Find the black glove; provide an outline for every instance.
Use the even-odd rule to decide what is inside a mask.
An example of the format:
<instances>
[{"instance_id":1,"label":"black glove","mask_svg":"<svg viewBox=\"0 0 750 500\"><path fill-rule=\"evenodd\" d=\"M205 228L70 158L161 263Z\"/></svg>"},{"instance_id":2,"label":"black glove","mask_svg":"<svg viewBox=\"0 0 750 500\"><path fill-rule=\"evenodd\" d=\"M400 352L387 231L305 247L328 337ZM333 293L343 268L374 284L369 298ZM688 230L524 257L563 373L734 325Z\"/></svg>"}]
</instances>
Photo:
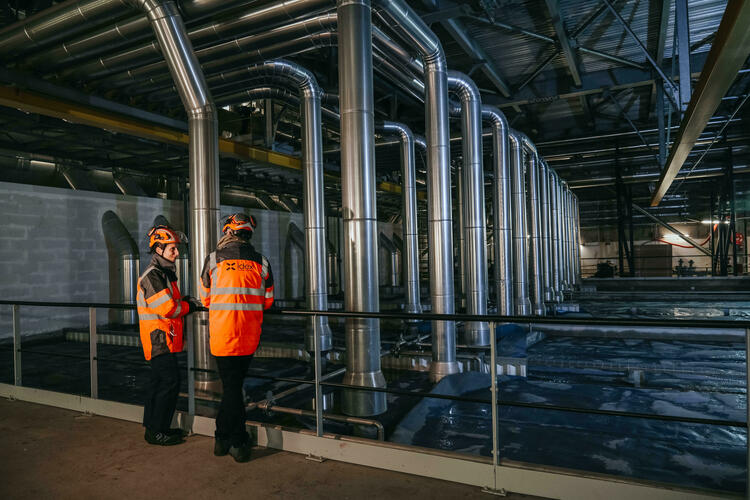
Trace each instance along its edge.
<instances>
[{"instance_id":1,"label":"black glove","mask_svg":"<svg viewBox=\"0 0 750 500\"><path fill-rule=\"evenodd\" d=\"M188 295L183 297L182 296L182 300L188 303L189 309L188 314L201 310L204 310L203 304L197 299Z\"/></svg>"}]
</instances>

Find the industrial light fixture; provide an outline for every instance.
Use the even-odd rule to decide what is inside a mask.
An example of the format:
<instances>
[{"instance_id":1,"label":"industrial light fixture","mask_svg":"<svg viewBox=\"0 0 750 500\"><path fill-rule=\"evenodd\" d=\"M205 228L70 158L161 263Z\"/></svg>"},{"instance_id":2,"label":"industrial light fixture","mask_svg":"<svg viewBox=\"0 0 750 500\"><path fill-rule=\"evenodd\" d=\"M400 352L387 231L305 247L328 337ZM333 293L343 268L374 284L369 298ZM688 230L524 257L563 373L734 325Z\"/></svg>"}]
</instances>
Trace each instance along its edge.
<instances>
[{"instance_id":1,"label":"industrial light fixture","mask_svg":"<svg viewBox=\"0 0 750 500\"><path fill-rule=\"evenodd\" d=\"M729 220L720 221L718 220L702 220L701 223L704 224L709 225L718 224L723 222L725 224L729 224Z\"/></svg>"}]
</instances>

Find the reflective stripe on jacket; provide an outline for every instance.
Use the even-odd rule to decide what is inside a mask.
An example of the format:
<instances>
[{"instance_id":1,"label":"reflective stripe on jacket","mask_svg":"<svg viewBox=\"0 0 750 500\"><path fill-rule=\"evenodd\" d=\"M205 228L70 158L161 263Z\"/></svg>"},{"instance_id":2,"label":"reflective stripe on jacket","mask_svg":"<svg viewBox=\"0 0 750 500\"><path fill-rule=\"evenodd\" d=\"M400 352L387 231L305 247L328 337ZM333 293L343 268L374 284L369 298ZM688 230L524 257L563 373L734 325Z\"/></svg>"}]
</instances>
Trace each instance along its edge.
<instances>
[{"instance_id":1,"label":"reflective stripe on jacket","mask_svg":"<svg viewBox=\"0 0 750 500\"><path fill-rule=\"evenodd\" d=\"M165 259L155 254L152 258L151 263L139 279L137 289L137 307L139 318L140 336L145 358L149 360L156 356L170 352L181 352L183 348L183 318L189 311L189 304L181 299L181 295L177 283L177 278L172 265Z\"/></svg>"},{"instance_id":2,"label":"reflective stripe on jacket","mask_svg":"<svg viewBox=\"0 0 750 500\"><path fill-rule=\"evenodd\" d=\"M242 241L232 241L209 255L205 260L201 276L201 298L205 307L209 308L209 332L211 353L216 356L240 356L253 354L256 350L260 340L263 311L273 305L273 276L267 259L256 251L250 243Z\"/></svg>"}]
</instances>

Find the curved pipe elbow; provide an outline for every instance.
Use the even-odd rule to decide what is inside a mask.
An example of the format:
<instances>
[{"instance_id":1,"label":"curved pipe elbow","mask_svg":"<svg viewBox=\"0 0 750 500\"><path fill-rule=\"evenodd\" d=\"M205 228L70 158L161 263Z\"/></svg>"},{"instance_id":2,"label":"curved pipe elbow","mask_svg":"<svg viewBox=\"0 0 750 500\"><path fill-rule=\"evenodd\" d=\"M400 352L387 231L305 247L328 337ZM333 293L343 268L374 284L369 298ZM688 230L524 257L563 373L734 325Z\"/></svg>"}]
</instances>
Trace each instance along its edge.
<instances>
[{"instance_id":1,"label":"curved pipe elbow","mask_svg":"<svg viewBox=\"0 0 750 500\"><path fill-rule=\"evenodd\" d=\"M392 19L399 29L403 31L409 39L419 51L427 71L447 71L447 62L444 51L438 37L416 13L402 0L375 0L385 14Z\"/></svg>"},{"instance_id":2,"label":"curved pipe elbow","mask_svg":"<svg viewBox=\"0 0 750 500\"><path fill-rule=\"evenodd\" d=\"M415 143L414 135L410 128L406 125L398 122L384 121L376 126L384 132L398 135L401 141L405 146L410 147Z\"/></svg>"},{"instance_id":3,"label":"curved pipe elbow","mask_svg":"<svg viewBox=\"0 0 750 500\"><path fill-rule=\"evenodd\" d=\"M491 122L495 128L496 128L500 131L509 131L509 124L506 117L498 107L490 105L483 104L481 110L482 108L482 119Z\"/></svg>"},{"instance_id":4,"label":"curved pipe elbow","mask_svg":"<svg viewBox=\"0 0 750 500\"><path fill-rule=\"evenodd\" d=\"M481 102L481 96L478 88L472 79L467 75L459 71L449 70L447 74L449 90L453 93L463 102Z\"/></svg>"}]
</instances>

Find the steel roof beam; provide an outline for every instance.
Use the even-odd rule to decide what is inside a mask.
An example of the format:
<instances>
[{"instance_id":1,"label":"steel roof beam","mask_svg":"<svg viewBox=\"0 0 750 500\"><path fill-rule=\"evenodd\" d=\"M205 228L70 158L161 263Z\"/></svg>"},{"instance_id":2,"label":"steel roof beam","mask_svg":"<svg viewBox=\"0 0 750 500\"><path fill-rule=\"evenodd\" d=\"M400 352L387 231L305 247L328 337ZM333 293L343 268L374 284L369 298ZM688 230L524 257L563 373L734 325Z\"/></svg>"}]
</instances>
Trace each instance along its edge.
<instances>
[{"instance_id":1,"label":"steel roof beam","mask_svg":"<svg viewBox=\"0 0 750 500\"><path fill-rule=\"evenodd\" d=\"M558 0L545 0L551 17L551 21L554 28L562 51L564 55L571 75L576 86L581 86L582 82L579 67L579 63L577 55L569 38L560 12Z\"/></svg>"},{"instance_id":2,"label":"steel roof beam","mask_svg":"<svg viewBox=\"0 0 750 500\"><path fill-rule=\"evenodd\" d=\"M694 145L721 102L722 98L731 86L750 53L750 2L739 0L730 0L726 9L710 52L682 121L677 135L651 201L651 206L658 206Z\"/></svg>"}]
</instances>

